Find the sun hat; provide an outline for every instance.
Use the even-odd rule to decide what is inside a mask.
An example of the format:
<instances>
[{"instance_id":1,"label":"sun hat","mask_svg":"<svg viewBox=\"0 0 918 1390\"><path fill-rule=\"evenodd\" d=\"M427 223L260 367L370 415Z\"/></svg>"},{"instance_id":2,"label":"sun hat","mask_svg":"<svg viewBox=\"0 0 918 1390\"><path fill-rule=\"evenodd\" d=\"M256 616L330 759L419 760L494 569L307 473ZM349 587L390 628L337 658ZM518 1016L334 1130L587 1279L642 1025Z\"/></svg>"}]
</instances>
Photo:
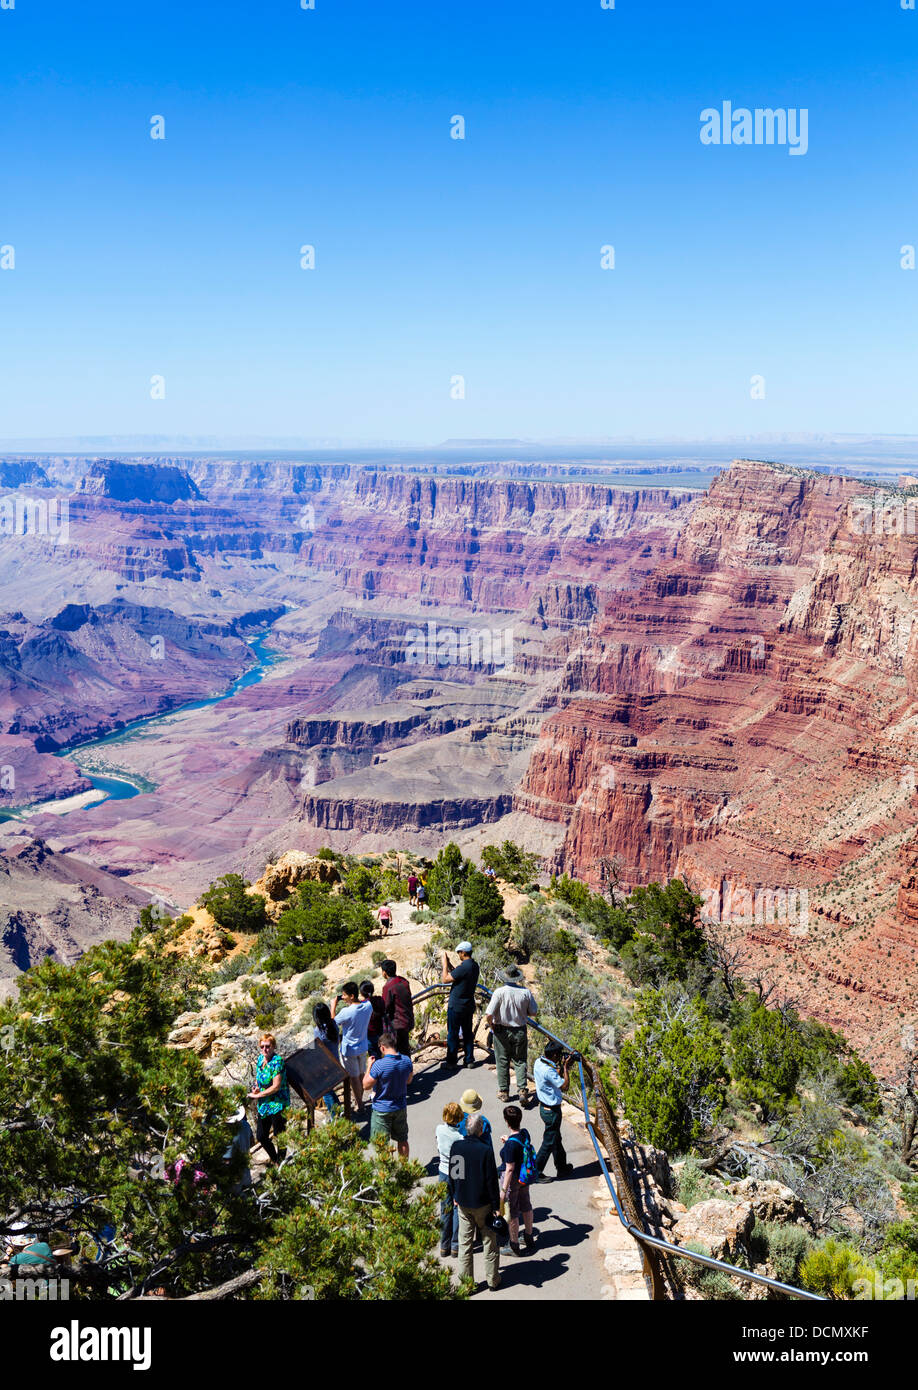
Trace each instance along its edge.
<instances>
[{"instance_id":1,"label":"sun hat","mask_svg":"<svg viewBox=\"0 0 918 1390\"><path fill-rule=\"evenodd\" d=\"M10 1240L10 1245L20 1248L25 1248L35 1241L37 1237L26 1235L15 1235Z\"/></svg>"},{"instance_id":2,"label":"sun hat","mask_svg":"<svg viewBox=\"0 0 918 1390\"><path fill-rule=\"evenodd\" d=\"M462 1109L467 1115L478 1111L482 1108L483 1103L481 1098L477 1092L473 1089L467 1089L462 1095L459 1102Z\"/></svg>"},{"instance_id":3,"label":"sun hat","mask_svg":"<svg viewBox=\"0 0 918 1390\"><path fill-rule=\"evenodd\" d=\"M524 977L520 968L516 965L511 965L498 974L498 978L507 983L513 983L523 981Z\"/></svg>"},{"instance_id":4,"label":"sun hat","mask_svg":"<svg viewBox=\"0 0 918 1390\"><path fill-rule=\"evenodd\" d=\"M241 1104L226 1120L226 1124L237 1124L242 1122L246 1117L246 1109L244 1104Z\"/></svg>"},{"instance_id":5,"label":"sun hat","mask_svg":"<svg viewBox=\"0 0 918 1390\"><path fill-rule=\"evenodd\" d=\"M471 942L466 940L459 943L456 947L457 952L468 954L472 954L473 948Z\"/></svg>"}]
</instances>

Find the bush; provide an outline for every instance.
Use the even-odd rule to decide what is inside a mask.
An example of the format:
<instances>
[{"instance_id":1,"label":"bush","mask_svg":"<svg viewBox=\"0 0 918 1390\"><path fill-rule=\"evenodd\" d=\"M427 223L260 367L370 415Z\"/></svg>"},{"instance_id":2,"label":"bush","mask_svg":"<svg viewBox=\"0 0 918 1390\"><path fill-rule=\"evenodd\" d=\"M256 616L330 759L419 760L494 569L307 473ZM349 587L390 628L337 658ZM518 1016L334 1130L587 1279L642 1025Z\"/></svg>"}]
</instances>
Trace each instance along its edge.
<instances>
[{"instance_id":1,"label":"bush","mask_svg":"<svg viewBox=\"0 0 918 1390\"><path fill-rule=\"evenodd\" d=\"M422 924L434 920L434 913L425 908L412 911L409 920L414 924Z\"/></svg>"},{"instance_id":2,"label":"bush","mask_svg":"<svg viewBox=\"0 0 918 1390\"><path fill-rule=\"evenodd\" d=\"M319 960L326 961L344 953L354 953L370 940L374 923L364 903L338 895L332 895L327 886L306 879L299 887L296 895L271 931L270 946L264 958L264 968L269 971L283 965L292 967L294 972L302 972L314 967Z\"/></svg>"},{"instance_id":3,"label":"bush","mask_svg":"<svg viewBox=\"0 0 918 1390\"><path fill-rule=\"evenodd\" d=\"M229 983L252 971L254 963L250 953L241 952L224 960L211 975L211 985L217 985Z\"/></svg>"},{"instance_id":4,"label":"bush","mask_svg":"<svg viewBox=\"0 0 918 1390\"><path fill-rule=\"evenodd\" d=\"M807 1253L800 1263L799 1276L804 1288L835 1300L852 1299L855 1295L855 1281L860 1278L869 1277L870 1273L856 1249L834 1238L830 1238Z\"/></svg>"},{"instance_id":5,"label":"bush","mask_svg":"<svg viewBox=\"0 0 918 1390\"><path fill-rule=\"evenodd\" d=\"M327 861L334 862L339 862L342 857L328 847L321 847L316 853L316 858Z\"/></svg>"},{"instance_id":6,"label":"bush","mask_svg":"<svg viewBox=\"0 0 918 1390\"><path fill-rule=\"evenodd\" d=\"M368 868L362 864L358 864L349 870L344 877L344 889L347 894L360 902L367 904L374 900L377 884L376 875Z\"/></svg>"},{"instance_id":7,"label":"bush","mask_svg":"<svg viewBox=\"0 0 918 1390\"><path fill-rule=\"evenodd\" d=\"M289 1013L288 1009L279 990L269 983L261 983L251 986L250 995L254 1006L256 1027L263 1030L279 1029L287 1020Z\"/></svg>"},{"instance_id":8,"label":"bush","mask_svg":"<svg viewBox=\"0 0 918 1390\"><path fill-rule=\"evenodd\" d=\"M733 1009L734 1024L730 1034L730 1055L731 1067L741 1097L759 1103L767 1116L782 1112L795 1094L800 1071L801 1053L799 1034L778 1010L770 1010L755 1001L745 1000Z\"/></svg>"},{"instance_id":9,"label":"bush","mask_svg":"<svg viewBox=\"0 0 918 1390\"><path fill-rule=\"evenodd\" d=\"M426 890L427 900L431 908L436 909L450 907L462 893L466 878L471 866L464 860L460 850L454 842L450 842L438 854L427 875Z\"/></svg>"},{"instance_id":10,"label":"bush","mask_svg":"<svg viewBox=\"0 0 918 1390\"><path fill-rule=\"evenodd\" d=\"M374 950L371 957L373 965L379 967L383 961L389 958L387 953L382 950Z\"/></svg>"},{"instance_id":11,"label":"bush","mask_svg":"<svg viewBox=\"0 0 918 1390\"><path fill-rule=\"evenodd\" d=\"M717 1271L691 1261L680 1261L680 1268L687 1283L697 1289L707 1301L735 1301L744 1299L743 1284ZM710 1255L710 1251L699 1242L688 1242L685 1248L699 1254Z\"/></svg>"},{"instance_id":12,"label":"bush","mask_svg":"<svg viewBox=\"0 0 918 1390\"><path fill-rule=\"evenodd\" d=\"M326 983L326 977L322 970L315 969L305 972L298 981L295 990L297 999L303 999L312 994L323 989Z\"/></svg>"},{"instance_id":13,"label":"bush","mask_svg":"<svg viewBox=\"0 0 918 1390\"><path fill-rule=\"evenodd\" d=\"M239 875L230 873L223 876L211 884L200 899L200 904L207 909L220 926L235 932L259 932L266 922L265 901L259 894L250 895L245 890L251 885Z\"/></svg>"},{"instance_id":14,"label":"bush","mask_svg":"<svg viewBox=\"0 0 918 1390\"><path fill-rule=\"evenodd\" d=\"M639 1140L667 1150L687 1151L709 1131L722 1111L728 1075L721 1037L702 999L667 996L660 991L644 990L639 997L637 1015L640 1024L633 1038L621 1046L619 1075L626 1116L633 1124Z\"/></svg>"},{"instance_id":15,"label":"bush","mask_svg":"<svg viewBox=\"0 0 918 1390\"><path fill-rule=\"evenodd\" d=\"M546 954L550 952L556 930L555 915L546 903L529 901L523 905L513 922L512 936L515 946L527 960L536 954Z\"/></svg>"},{"instance_id":16,"label":"bush","mask_svg":"<svg viewBox=\"0 0 918 1390\"><path fill-rule=\"evenodd\" d=\"M759 1262L769 1261L774 1269L775 1277L785 1283L799 1285L801 1263L813 1247L813 1243L805 1230L799 1226L773 1222L757 1222L752 1233L753 1247L762 1258Z\"/></svg>"},{"instance_id":17,"label":"bush","mask_svg":"<svg viewBox=\"0 0 918 1390\"><path fill-rule=\"evenodd\" d=\"M724 1185L709 1175L700 1165L696 1159L690 1157L685 1160L676 1179L676 1197L688 1209L702 1201L724 1197Z\"/></svg>"},{"instance_id":18,"label":"bush","mask_svg":"<svg viewBox=\"0 0 918 1390\"><path fill-rule=\"evenodd\" d=\"M487 845L483 847L481 856L484 866L491 869L498 877L510 883L521 886L537 872L540 856L525 851L510 840L505 840L501 846Z\"/></svg>"},{"instance_id":19,"label":"bush","mask_svg":"<svg viewBox=\"0 0 918 1390\"><path fill-rule=\"evenodd\" d=\"M503 937L509 925L503 915L503 898L494 881L472 867L467 874L463 890L463 928L470 936Z\"/></svg>"}]
</instances>

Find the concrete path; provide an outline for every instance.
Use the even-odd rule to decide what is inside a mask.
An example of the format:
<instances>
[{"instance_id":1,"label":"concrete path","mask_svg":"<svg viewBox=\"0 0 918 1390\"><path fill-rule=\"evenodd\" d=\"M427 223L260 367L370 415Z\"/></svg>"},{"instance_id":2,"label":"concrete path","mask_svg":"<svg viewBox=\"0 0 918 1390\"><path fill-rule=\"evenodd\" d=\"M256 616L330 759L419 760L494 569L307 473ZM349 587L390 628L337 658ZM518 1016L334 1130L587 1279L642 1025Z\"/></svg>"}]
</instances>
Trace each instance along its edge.
<instances>
[{"instance_id":1,"label":"concrete path","mask_svg":"<svg viewBox=\"0 0 918 1390\"><path fill-rule=\"evenodd\" d=\"M600 1170L584 1127L565 1122L563 1137L569 1161L575 1165L575 1173L568 1178L532 1187L536 1244L533 1254L517 1258L503 1252L501 1260L501 1288L493 1292L485 1290L483 1253L475 1255L474 1271L485 1300L525 1300L541 1298L572 1300L602 1299L605 1274L598 1239L599 1212L592 1200ZM425 1164L431 1181L439 1181L435 1131L446 1102L459 1099L464 1090L472 1087L483 1097L483 1112L492 1123L495 1139L495 1156L499 1159L500 1136L507 1132L497 1095L496 1071L479 1048L474 1068L447 1069L436 1052L426 1051L418 1060L409 1098L409 1132L412 1157ZM544 1129L537 1108L524 1111L524 1123L538 1149ZM515 1102L518 1097L513 1084L509 1095ZM450 1257L446 1262L455 1269L458 1262ZM553 1160L549 1160L548 1173L554 1174Z\"/></svg>"}]
</instances>

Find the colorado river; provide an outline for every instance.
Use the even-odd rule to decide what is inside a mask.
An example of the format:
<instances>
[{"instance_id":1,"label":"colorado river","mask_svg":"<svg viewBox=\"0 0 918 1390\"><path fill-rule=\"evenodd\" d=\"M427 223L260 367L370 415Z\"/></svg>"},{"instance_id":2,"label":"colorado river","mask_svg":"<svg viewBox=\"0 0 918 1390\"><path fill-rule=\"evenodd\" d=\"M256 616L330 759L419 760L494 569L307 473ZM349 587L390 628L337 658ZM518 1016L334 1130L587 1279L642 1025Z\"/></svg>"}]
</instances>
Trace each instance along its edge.
<instances>
[{"instance_id":1,"label":"colorado river","mask_svg":"<svg viewBox=\"0 0 918 1390\"><path fill-rule=\"evenodd\" d=\"M67 758L76 764L88 779L95 790L105 794L80 809L90 809L112 799L126 799L154 789L152 785L136 775L125 773L121 776L113 776L107 765L104 773L94 771L94 753L124 743L179 714L217 704L231 698L240 691L261 681L266 670L280 658L281 654L268 649L264 643L270 628L247 643L256 657L256 663L235 679L223 694L205 699L182 704L164 713L135 720L115 731L98 739L71 745L58 751L55 756ZM29 810L33 815L38 808L33 807ZM44 803L49 808L55 803Z\"/></svg>"}]
</instances>

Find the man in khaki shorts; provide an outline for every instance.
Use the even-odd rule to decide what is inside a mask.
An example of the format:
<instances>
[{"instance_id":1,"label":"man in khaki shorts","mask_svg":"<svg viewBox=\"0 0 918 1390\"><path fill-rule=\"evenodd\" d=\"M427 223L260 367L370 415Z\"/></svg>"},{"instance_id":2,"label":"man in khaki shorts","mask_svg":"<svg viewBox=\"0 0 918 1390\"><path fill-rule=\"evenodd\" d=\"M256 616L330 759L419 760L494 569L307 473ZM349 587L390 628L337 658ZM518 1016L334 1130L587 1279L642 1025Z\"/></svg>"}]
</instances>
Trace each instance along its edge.
<instances>
[{"instance_id":1,"label":"man in khaki shorts","mask_svg":"<svg viewBox=\"0 0 918 1390\"><path fill-rule=\"evenodd\" d=\"M349 1078L354 1097L357 1117L361 1115L363 1107L363 1089L362 1079L367 1066L368 1050L368 1029L373 1010L369 1001L361 1002L358 986L352 982L346 982L333 1004L331 1012L340 1029L340 1056L343 1067Z\"/></svg>"}]
</instances>

